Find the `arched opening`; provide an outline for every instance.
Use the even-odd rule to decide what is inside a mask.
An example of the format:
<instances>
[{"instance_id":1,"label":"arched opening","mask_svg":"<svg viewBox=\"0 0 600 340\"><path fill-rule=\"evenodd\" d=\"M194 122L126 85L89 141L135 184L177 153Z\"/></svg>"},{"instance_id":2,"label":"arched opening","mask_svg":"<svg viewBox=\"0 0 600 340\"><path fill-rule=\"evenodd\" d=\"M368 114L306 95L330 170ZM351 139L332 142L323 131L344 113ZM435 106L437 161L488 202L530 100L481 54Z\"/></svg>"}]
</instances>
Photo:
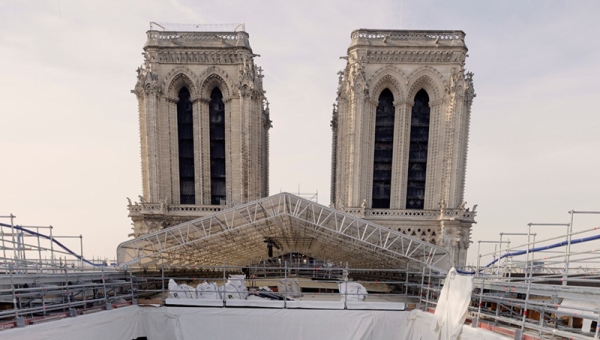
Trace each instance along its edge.
<instances>
[{"instance_id":1,"label":"arched opening","mask_svg":"<svg viewBox=\"0 0 600 340\"><path fill-rule=\"evenodd\" d=\"M379 102L376 111L375 136L374 149L373 183L372 192L372 208L377 208L390 209L391 180L392 170L393 147L395 110L393 103L394 99L393 95L389 89L384 89L379 97Z\"/></svg>"},{"instance_id":2,"label":"arched opening","mask_svg":"<svg viewBox=\"0 0 600 340\"><path fill-rule=\"evenodd\" d=\"M217 87L211 91L211 100L209 106L210 132L210 159L211 181L211 205L219 205L221 201L226 199L226 175L225 144L225 109L222 92Z\"/></svg>"},{"instance_id":3,"label":"arched opening","mask_svg":"<svg viewBox=\"0 0 600 340\"><path fill-rule=\"evenodd\" d=\"M195 172L194 168L193 113L193 107L189 90L184 87L179 92L178 96L177 111L178 137L179 161L180 204L195 204Z\"/></svg>"},{"instance_id":4,"label":"arched opening","mask_svg":"<svg viewBox=\"0 0 600 340\"><path fill-rule=\"evenodd\" d=\"M426 91L422 89L415 96L411 117L410 147L409 152L407 187L407 194L406 209L424 209L424 204L426 181L426 177L430 116L429 97Z\"/></svg>"}]
</instances>

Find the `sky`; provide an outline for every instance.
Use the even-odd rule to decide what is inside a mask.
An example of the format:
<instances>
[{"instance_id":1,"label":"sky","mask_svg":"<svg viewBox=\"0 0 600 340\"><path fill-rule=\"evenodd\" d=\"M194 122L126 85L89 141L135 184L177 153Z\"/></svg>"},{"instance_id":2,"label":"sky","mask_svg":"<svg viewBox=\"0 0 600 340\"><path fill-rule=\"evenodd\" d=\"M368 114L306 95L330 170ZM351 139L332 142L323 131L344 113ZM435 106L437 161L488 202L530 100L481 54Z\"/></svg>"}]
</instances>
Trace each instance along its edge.
<instances>
[{"instance_id":1,"label":"sky","mask_svg":"<svg viewBox=\"0 0 600 340\"><path fill-rule=\"evenodd\" d=\"M118 244L131 232L126 196L134 200L141 194L141 168L137 100L131 92L136 82L136 68L143 63L142 51L150 21L193 24L245 23L253 51L262 56L255 61L265 69L264 85L269 100L274 127L271 131L270 192L318 192L319 202L329 205L331 134L329 124L337 86L337 72L343 68L351 31L358 28L414 29L463 29L469 51L466 68L474 73L476 97L472 109L465 198L469 205L478 204L477 224L473 228L473 240L498 240L500 232L524 232L529 222L569 223L571 209L600 211L600 135L600 87L599 2L539 0L493 1L406 0L390 1L181 1L85 1L51 0L26 1L0 0L0 200L0 215L16 214L15 223L26 226L53 225L55 235L83 235L84 255L113 259ZM575 231L599 225L600 216L576 215ZM67 245L79 250L79 240L64 240ZM469 262L475 262L476 242L469 253ZM549 228L537 231L549 235L560 231ZM525 241L515 236L511 241L518 243Z\"/></svg>"}]
</instances>

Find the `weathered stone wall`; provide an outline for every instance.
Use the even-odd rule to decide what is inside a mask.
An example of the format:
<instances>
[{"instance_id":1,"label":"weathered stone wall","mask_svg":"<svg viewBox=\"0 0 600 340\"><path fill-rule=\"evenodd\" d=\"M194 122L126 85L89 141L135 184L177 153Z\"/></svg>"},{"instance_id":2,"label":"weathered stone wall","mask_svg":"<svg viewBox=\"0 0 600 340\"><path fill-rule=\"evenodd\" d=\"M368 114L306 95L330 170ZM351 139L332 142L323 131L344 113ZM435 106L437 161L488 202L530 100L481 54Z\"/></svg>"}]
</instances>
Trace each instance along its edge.
<instances>
[{"instance_id":1,"label":"weathered stone wall","mask_svg":"<svg viewBox=\"0 0 600 340\"><path fill-rule=\"evenodd\" d=\"M269 171L268 154L268 133L271 126L270 115L262 80L262 69L254 63L254 55L250 47L248 34L244 32L177 32L147 31L148 39L144 48L145 63L138 70L138 80L133 91L137 95L139 106L143 193L138 204L162 204L165 208L163 212L158 214L151 209L133 209L130 202L130 216L133 220L135 236L182 221L204 216L210 211L211 197L209 104L212 90L217 86L222 93L225 106L226 189L227 205L239 204L267 196ZM185 86L190 92L193 109L195 206L181 205L180 198L177 113L178 92ZM186 208L175 216L170 211L179 208ZM207 209L193 209L196 205Z\"/></svg>"},{"instance_id":2,"label":"weathered stone wall","mask_svg":"<svg viewBox=\"0 0 600 340\"><path fill-rule=\"evenodd\" d=\"M348 51L346 68L339 72L339 84L332 122L333 135L332 186L331 204L337 208L352 211L362 209L365 218L447 248L454 256L456 265L463 265L470 238L470 231L475 215L463 216L467 209L464 200L464 190L471 104L475 96L471 74L464 69L467 52L463 31L398 31L356 30L351 35L352 41ZM379 96L387 88L393 93L395 112L390 203L389 213L372 208L375 120ZM430 118L424 210L406 211L408 165L412 108L416 93L423 88L429 96ZM460 218L447 216L446 210L462 214Z\"/></svg>"}]
</instances>

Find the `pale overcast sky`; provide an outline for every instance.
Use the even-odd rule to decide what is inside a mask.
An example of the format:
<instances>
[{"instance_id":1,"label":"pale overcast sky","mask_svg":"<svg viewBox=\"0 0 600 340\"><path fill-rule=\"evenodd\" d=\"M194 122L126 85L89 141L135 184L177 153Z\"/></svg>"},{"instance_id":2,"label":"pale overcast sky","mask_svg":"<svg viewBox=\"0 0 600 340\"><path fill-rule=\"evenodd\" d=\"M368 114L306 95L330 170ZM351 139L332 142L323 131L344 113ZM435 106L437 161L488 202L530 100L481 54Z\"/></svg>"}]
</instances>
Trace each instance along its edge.
<instances>
[{"instance_id":1,"label":"pale overcast sky","mask_svg":"<svg viewBox=\"0 0 600 340\"><path fill-rule=\"evenodd\" d=\"M137 101L130 91L134 86L150 21L209 24L245 22L254 53L262 55L256 62L265 69L265 88L270 102L274 128L271 132L271 192L318 191L320 203L329 204L331 133L329 123L337 85L337 71L343 68L351 31L358 28L414 29L457 29L465 31L469 55L466 68L473 72L477 96L473 105L465 198L470 205L478 204L478 224L473 227L473 239L498 239L498 232L524 231L528 222L569 222L568 209L600 210L600 136L600 89L600 1L450 1L446 0L362 1L70 1L66 0L14 1L0 1L0 215L15 214L18 225L55 225L55 235L84 235L84 254L114 258L116 247L131 232L125 197L136 199L141 192L141 175ZM575 229L600 224L600 219L577 219ZM473 262L476 242L468 257Z\"/></svg>"}]
</instances>

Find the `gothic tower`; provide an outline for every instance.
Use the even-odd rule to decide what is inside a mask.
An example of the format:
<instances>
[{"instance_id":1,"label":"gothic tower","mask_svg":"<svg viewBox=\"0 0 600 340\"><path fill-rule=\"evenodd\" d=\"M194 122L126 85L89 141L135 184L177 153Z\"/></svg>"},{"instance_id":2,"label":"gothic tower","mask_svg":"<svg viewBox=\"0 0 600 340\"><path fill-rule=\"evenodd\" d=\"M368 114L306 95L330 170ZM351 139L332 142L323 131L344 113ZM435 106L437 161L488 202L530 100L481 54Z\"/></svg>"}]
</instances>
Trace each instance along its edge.
<instances>
[{"instance_id":1,"label":"gothic tower","mask_svg":"<svg viewBox=\"0 0 600 340\"><path fill-rule=\"evenodd\" d=\"M195 25L193 29L155 30L151 26L144 49L145 64L138 69L138 79L133 92L138 98L141 145L143 194L135 204L129 203L129 212L133 222L135 237L192 219L204 216L229 206L268 196L268 157L270 120L268 104L262 82L262 69L256 66L248 35L243 29L220 32L198 31Z\"/></svg>"},{"instance_id":2,"label":"gothic tower","mask_svg":"<svg viewBox=\"0 0 600 340\"><path fill-rule=\"evenodd\" d=\"M444 247L449 250L455 266L465 265L471 227L476 213L467 208L463 198L465 181L469 126L472 100L475 96L471 72L467 73L464 68L467 51L462 31L359 30L352 31L345 69L339 72L339 86L332 120L333 142L331 202L335 207L388 227Z\"/></svg>"}]
</instances>

